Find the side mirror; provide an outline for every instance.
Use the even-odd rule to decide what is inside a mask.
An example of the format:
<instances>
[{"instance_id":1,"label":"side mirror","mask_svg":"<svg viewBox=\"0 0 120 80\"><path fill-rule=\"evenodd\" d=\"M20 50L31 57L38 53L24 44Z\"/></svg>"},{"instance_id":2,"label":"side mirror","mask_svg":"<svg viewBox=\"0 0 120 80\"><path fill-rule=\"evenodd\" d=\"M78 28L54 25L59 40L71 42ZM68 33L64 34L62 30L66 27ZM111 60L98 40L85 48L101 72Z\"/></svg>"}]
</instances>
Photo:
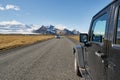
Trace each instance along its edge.
<instances>
[{"instance_id":1,"label":"side mirror","mask_svg":"<svg viewBox=\"0 0 120 80\"><path fill-rule=\"evenodd\" d=\"M80 42L85 44L84 45L84 46L89 47L91 46L91 44L88 40L88 34L84 33L81 33L80 36Z\"/></svg>"},{"instance_id":2,"label":"side mirror","mask_svg":"<svg viewBox=\"0 0 120 80\"><path fill-rule=\"evenodd\" d=\"M88 34L84 33L81 33L80 36L80 41L81 43L85 43L88 42Z\"/></svg>"}]
</instances>

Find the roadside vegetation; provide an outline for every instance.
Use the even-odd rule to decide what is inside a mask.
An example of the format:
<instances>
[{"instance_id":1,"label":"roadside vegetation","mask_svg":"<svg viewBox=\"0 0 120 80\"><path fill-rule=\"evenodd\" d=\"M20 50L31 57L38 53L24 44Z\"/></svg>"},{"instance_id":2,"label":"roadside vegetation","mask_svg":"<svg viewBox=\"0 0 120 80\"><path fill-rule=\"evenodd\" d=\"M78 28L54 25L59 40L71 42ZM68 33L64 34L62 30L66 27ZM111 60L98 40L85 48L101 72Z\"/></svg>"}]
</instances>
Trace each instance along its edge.
<instances>
[{"instance_id":1,"label":"roadside vegetation","mask_svg":"<svg viewBox=\"0 0 120 80\"><path fill-rule=\"evenodd\" d=\"M67 37L78 41L79 41L79 35L70 35Z\"/></svg>"},{"instance_id":2,"label":"roadside vegetation","mask_svg":"<svg viewBox=\"0 0 120 80\"><path fill-rule=\"evenodd\" d=\"M52 35L0 35L0 50L2 50L16 47L24 45L32 44L38 42L46 40L51 39L55 36Z\"/></svg>"}]
</instances>

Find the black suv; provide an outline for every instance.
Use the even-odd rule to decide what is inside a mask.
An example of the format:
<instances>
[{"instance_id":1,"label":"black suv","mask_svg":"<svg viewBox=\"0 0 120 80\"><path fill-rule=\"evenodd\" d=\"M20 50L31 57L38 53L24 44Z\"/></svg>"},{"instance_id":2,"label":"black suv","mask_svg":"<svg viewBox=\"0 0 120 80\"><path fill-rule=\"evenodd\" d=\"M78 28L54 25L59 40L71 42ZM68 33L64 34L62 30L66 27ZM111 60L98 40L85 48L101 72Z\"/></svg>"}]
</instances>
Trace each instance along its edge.
<instances>
[{"instance_id":1,"label":"black suv","mask_svg":"<svg viewBox=\"0 0 120 80\"><path fill-rule=\"evenodd\" d=\"M98 13L92 18L92 20L88 34L82 33L80 35L80 45L78 45L73 48L75 56L75 71L77 75L83 77L87 78L87 80L120 80L120 0L115 0L107 6Z\"/></svg>"}]
</instances>

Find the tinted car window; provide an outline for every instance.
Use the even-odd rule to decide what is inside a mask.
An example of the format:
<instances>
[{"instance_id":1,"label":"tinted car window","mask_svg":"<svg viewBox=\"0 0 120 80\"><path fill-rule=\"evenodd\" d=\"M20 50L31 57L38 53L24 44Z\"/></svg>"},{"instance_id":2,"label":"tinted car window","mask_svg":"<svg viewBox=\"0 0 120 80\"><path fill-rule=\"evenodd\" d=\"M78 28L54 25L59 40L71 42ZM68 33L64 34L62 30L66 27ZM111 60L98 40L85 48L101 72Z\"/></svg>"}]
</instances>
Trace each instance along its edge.
<instances>
[{"instance_id":1,"label":"tinted car window","mask_svg":"<svg viewBox=\"0 0 120 80\"><path fill-rule=\"evenodd\" d=\"M92 28L92 41L97 42L103 42L105 31L107 21L108 17L107 13L99 17L95 20L94 20Z\"/></svg>"}]
</instances>

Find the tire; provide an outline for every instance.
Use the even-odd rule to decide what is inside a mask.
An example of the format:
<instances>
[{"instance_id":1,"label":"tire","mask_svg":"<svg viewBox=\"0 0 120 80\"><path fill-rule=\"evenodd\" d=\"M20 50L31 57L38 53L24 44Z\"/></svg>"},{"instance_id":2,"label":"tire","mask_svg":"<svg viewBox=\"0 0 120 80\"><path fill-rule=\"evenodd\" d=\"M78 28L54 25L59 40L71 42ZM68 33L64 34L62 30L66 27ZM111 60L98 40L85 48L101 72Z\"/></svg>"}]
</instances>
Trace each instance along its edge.
<instances>
[{"instance_id":1,"label":"tire","mask_svg":"<svg viewBox=\"0 0 120 80\"><path fill-rule=\"evenodd\" d=\"M74 63L75 75L80 76L78 77L82 77L81 73L80 72L79 67L77 61L77 59L75 57Z\"/></svg>"}]
</instances>

